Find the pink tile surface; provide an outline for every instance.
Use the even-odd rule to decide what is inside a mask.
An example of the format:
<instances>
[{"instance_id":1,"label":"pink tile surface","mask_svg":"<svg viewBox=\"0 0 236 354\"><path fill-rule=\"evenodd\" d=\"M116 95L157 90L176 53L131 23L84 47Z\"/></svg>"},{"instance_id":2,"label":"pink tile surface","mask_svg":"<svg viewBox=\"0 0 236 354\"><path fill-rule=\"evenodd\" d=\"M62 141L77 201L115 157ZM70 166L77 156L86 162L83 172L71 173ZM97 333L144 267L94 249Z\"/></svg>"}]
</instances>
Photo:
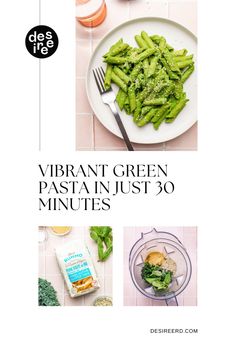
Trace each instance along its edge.
<instances>
[{"instance_id":1,"label":"pink tile surface","mask_svg":"<svg viewBox=\"0 0 236 354\"><path fill-rule=\"evenodd\" d=\"M178 22L187 28L195 34L197 34L197 1L170 1L169 4L169 18L177 22Z\"/></svg>"},{"instance_id":2,"label":"pink tile surface","mask_svg":"<svg viewBox=\"0 0 236 354\"><path fill-rule=\"evenodd\" d=\"M96 116L94 116L94 149L99 151L104 150L117 150L121 151L122 150L126 151L126 147L124 141L120 138L110 132L102 125ZM133 143L135 144L132 144L135 150L135 151L152 150L157 151L157 150L161 151L165 150L165 145L163 144L149 144L147 149L147 145ZM83 141L83 138L87 140L89 138L85 136L81 137Z\"/></svg>"},{"instance_id":3,"label":"pink tile surface","mask_svg":"<svg viewBox=\"0 0 236 354\"><path fill-rule=\"evenodd\" d=\"M45 256L44 252L41 251L39 255L38 264L38 271L39 277L40 277L44 278L45 276Z\"/></svg>"},{"instance_id":4,"label":"pink tile surface","mask_svg":"<svg viewBox=\"0 0 236 354\"><path fill-rule=\"evenodd\" d=\"M82 113L92 113L92 110L89 104L86 92L85 79L83 78L77 78L76 83L77 90L76 91L76 112L77 114Z\"/></svg>"},{"instance_id":5,"label":"pink tile surface","mask_svg":"<svg viewBox=\"0 0 236 354\"><path fill-rule=\"evenodd\" d=\"M156 151L164 151L165 149L165 145L164 143L156 144L147 144L149 145L144 144L140 144L134 143L133 146L135 151L142 151L146 150L153 151L151 150Z\"/></svg>"},{"instance_id":6,"label":"pink tile surface","mask_svg":"<svg viewBox=\"0 0 236 354\"><path fill-rule=\"evenodd\" d=\"M94 121L94 134L95 148L99 150L99 149L114 150L120 150L123 148L125 149L124 141L110 132L105 128L103 126L97 118L95 116Z\"/></svg>"},{"instance_id":7,"label":"pink tile surface","mask_svg":"<svg viewBox=\"0 0 236 354\"><path fill-rule=\"evenodd\" d=\"M38 260L39 264L38 269L38 276L47 279L53 286L57 292L59 301L62 306L92 306L95 298L102 295L112 296L112 254L106 262L97 262L97 245L90 237L88 227L73 227L69 235L63 236L54 236L47 227L47 232L48 236L47 241L43 243L39 243L38 248L39 256ZM71 298L69 295L58 265L55 254L55 247L74 240L83 238L88 247L92 256L96 269L101 287L95 292L76 298Z\"/></svg>"},{"instance_id":8,"label":"pink tile surface","mask_svg":"<svg viewBox=\"0 0 236 354\"><path fill-rule=\"evenodd\" d=\"M64 298L64 305L67 306L83 306L85 305L84 298L85 297L74 298L73 300L67 293Z\"/></svg>"},{"instance_id":9,"label":"pink tile surface","mask_svg":"<svg viewBox=\"0 0 236 354\"><path fill-rule=\"evenodd\" d=\"M76 50L76 76L79 77L84 77L87 69L87 65L91 55L92 49L92 45L90 41L80 39L82 40L77 41Z\"/></svg>"},{"instance_id":10,"label":"pink tile surface","mask_svg":"<svg viewBox=\"0 0 236 354\"><path fill-rule=\"evenodd\" d=\"M195 123L188 131L176 138L165 143L166 145L166 150L196 150L197 142L197 136L198 132L197 123Z\"/></svg>"},{"instance_id":11,"label":"pink tile surface","mask_svg":"<svg viewBox=\"0 0 236 354\"><path fill-rule=\"evenodd\" d=\"M75 22L76 30L76 38L79 39L84 39L88 41L91 39L92 31L91 29L83 26L76 20Z\"/></svg>"},{"instance_id":12,"label":"pink tile surface","mask_svg":"<svg viewBox=\"0 0 236 354\"><path fill-rule=\"evenodd\" d=\"M154 227L159 231L164 231L169 232L178 237L185 247L191 260L192 266L192 273L190 281L186 288L177 298L179 306L197 306L197 227ZM153 227L125 227L124 230L124 296L124 306L166 306L165 301L156 301L147 298L137 290L133 283L130 275L128 261L129 263L129 254L133 245L141 236L142 232L146 233L153 229Z\"/></svg>"},{"instance_id":13,"label":"pink tile surface","mask_svg":"<svg viewBox=\"0 0 236 354\"><path fill-rule=\"evenodd\" d=\"M161 17L168 18L168 5L167 1L149 1L138 0L134 1L130 1L130 11L129 16L131 19L139 17L150 16Z\"/></svg>"},{"instance_id":14,"label":"pink tile surface","mask_svg":"<svg viewBox=\"0 0 236 354\"><path fill-rule=\"evenodd\" d=\"M92 113L92 109L89 105L86 95L84 82L88 62L92 52L103 36L114 27L132 18L148 16L157 16L171 19L180 23L195 33L197 30L197 1L148 0L106 0L108 12L105 21L98 27L91 29L82 26L76 20L76 44L77 58L76 62L77 76L76 113L77 111L76 128L76 150L127 150L122 140L111 133L94 117L94 124L91 126L91 120L83 121L78 119L78 113ZM195 125L179 137L166 143L145 145L146 144L134 144L134 149L138 151L175 150L197 150L197 125Z\"/></svg>"},{"instance_id":15,"label":"pink tile surface","mask_svg":"<svg viewBox=\"0 0 236 354\"><path fill-rule=\"evenodd\" d=\"M81 136L80 137L79 141L77 138L76 143L76 149L79 150L93 150L94 146L94 131L93 126L94 122L92 114L77 114L76 117L76 123L77 121L76 128L76 134Z\"/></svg>"},{"instance_id":16,"label":"pink tile surface","mask_svg":"<svg viewBox=\"0 0 236 354\"><path fill-rule=\"evenodd\" d=\"M104 22L100 25L94 29L92 34L94 39L99 39L103 38L106 34L108 32L114 27L115 27L124 22L128 19L129 13L129 4L127 1L111 0L106 0L107 8L107 16Z\"/></svg>"}]
</instances>

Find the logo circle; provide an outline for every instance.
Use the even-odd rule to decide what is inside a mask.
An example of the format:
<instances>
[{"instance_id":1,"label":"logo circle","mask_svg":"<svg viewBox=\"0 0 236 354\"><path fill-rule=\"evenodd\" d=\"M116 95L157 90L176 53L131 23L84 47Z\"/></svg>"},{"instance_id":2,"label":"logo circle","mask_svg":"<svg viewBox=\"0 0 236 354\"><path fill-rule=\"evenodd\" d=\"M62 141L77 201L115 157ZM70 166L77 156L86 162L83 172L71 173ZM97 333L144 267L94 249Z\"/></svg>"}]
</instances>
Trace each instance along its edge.
<instances>
[{"instance_id":1,"label":"logo circle","mask_svg":"<svg viewBox=\"0 0 236 354\"><path fill-rule=\"evenodd\" d=\"M59 40L58 41L58 37L56 33L53 29L48 26L43 25L39 25L32 28L27 34L25 40L25 44L28 51L31 55L37 58L44 59L42 58L47 58L54 54L57 49Z\"/></svg>"}]
</instances>

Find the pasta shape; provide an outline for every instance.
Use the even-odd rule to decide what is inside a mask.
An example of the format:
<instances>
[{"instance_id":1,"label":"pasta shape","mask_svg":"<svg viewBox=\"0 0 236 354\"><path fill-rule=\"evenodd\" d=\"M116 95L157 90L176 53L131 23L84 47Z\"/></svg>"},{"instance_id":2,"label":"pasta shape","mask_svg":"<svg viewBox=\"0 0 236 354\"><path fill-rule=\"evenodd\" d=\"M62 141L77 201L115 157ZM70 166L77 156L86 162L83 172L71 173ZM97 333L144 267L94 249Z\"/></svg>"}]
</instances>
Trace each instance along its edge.
<instances>
[{"instance_id":1,"label":"pasta shape","mask_svg":"<svg viewBox=\"0 0 236 354\"><path fill-rule=\"evenodd\" d=\"M132 115L134 123L139 127L143 127L147 124L153 124L154 129L159 129L160 125L164 122L169 124L173 122L184 108L188 101L184 89L183 85L194 71L194 58L192 54L188 54L187 48L175 50L167 41L163 36L156 34L150 36L147 32L143 31L139 34L135 35L135 41L139 47L132 47L120 39L115 43L103 57L104 61L107 65L104 84L106 89L110 88L112 83L116 84L119 88L116 98L120 110L124 110L128 115Z\"/></svg>"}]
</instances>

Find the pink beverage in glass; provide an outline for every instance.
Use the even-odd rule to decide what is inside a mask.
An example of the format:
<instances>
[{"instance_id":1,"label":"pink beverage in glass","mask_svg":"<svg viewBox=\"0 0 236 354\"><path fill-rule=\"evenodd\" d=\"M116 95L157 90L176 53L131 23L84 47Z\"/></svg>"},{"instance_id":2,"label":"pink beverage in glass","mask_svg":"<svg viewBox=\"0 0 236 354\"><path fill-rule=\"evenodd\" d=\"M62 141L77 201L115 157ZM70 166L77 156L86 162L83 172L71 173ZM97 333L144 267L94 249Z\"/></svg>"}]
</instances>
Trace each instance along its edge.
<instances>
[{"instance_id":1,"label":"pink beverage in glass","mask_svg":"<svg viewBox=\"0 0 236 354\"><path fill-rule=\"evenodd\" d=\"M87 27L95 27L102 23L106 17L107 9L106 5L105 0L76 0L76 17L79 22L83 25Z\"/></svg>"}]
</instances>

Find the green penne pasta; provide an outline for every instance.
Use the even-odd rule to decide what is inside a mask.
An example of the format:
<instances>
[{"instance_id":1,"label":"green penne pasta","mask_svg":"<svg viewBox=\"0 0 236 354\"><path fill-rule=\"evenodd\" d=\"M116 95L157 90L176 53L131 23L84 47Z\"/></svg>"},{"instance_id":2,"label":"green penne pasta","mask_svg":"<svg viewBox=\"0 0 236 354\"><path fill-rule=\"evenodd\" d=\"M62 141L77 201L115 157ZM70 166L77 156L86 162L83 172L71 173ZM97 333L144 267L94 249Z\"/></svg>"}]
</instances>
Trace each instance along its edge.
<instances>
[{"instance_id":1,"label":"green penne pasta","mask_svg":"<svg viewBox=\"0 0 236 354\"><path fill-rule=\"evenodd\" d=\"M161 69L160 68L156 74L155 81L158 82L162 80L166 81L170 80L169 79L168 73L167 73L165 68L163 66Z\"/></svg>"},{"instance_id":2,"label":"green penne pasta","mask_svg":"<svg viewBox=\"0 0 236 354\"><path fill-rule=\"evenodd\" d=\"M173 121L182 110L185 106L188 101L188 99L184 99L186 98L182 99L178 101L167 115L166 118L166 122L169 123Z\"/></svg>"},{"instance_id":3,"label":"green penne pasta","mask_svg":"<svg viewBox=\"0 0 236 354\"><path fill-rule=\"evenodd\" d=\"M162 91L163 91L163 89L171 86L170 82L160 81L156 83L154 89L153 88L153 93L155 96ZM163 96L165 95L161 94L159 95Z\"/></svg>"},{"instance_id":4,"label":"green penne pasta","mask_svg":"<svg viewBox=\"0 0 236 354\"><path fill-rule=\"evenodd\" d=\"M161 92L161 96L167 98L174 92L175 88L175 86L173 82L171 82L168 86L164 88L165 89Z\"/></svg>"},{"instance_id":5,"label":"green penne pasta","mask_svg":"<svg viewBox=\"0 0 236 354\"><path fill-rule=\"evenodd\" d=\"M145 31L142 31L141 34L142 39L143 39L149 48L154 48L155 46L155 45L152 40Z\"/></svg>"},{"instance_id":6,"label":"green penne pasta","mask_svg":"<svg viewBox=\"0 0 236 354\"><path fill-rule=\"evenodd\" d=\"M137 98L136 103L136 108L133 115L133 121L136 123L138 121L141 114L142 106L142 104Z\"/></svg>"},{"instance_id":7,"label":"green penne pasta","mask_svg":"<svg viewBox=\"0 0 236 354\"><path fill-rule=\"evenodd\" d=\"M145 125L151 121L151 120L154 116L157 110L158 109L154 108L152 109L141 119L137 122L137 124L140 128L141 127Z\"/></svg>"},{"instance_id":8,"label":"green penne pasta","mask_svg":"<svg viewBox=\"0 0 236 354\"><path fill-rule=\"evenodd\" d=\"M105 76L104 85L106 90L108 90L111 86L111 81L112 69L112 65L108 64L107 65Z\"/></svg>"},{"instance_id":9,"label":"green penne pasta","mask_svg":"<svg viewBox=\"0 0 236 354\"><path fill-rule=\"evenodd\" d=\"M108 90L111 86L111 82L120 88L116 96L116 101L120 110L124 110L127 114L133 116L133 121L138 127L142 127L148 124L152 124L154 129L158 130L160 126L163 122L169 123L173 122L188 102L184 88L184 83L194 71L194 58L193 54L187 55L187 49L176 50L167 42L165 37L157 34L150 35L145 31L141 31L141 34L134 35L138 47L131 47L121 39L116 42L103 57L104 62L107 64L104 82L105 89Z\"/></svg>"},{"instance_id":10,"label":"green penne pasta","mask_svg":"<svg viewBox=\"0 0 236 354\"><path fill-rule=\"evenodd\" d=\"M136 57L135 59L131 60L131 62L133 62L135 64L141 61L142 61L147 58L154 54L156 51L156 49L154 48L150 48L148 49L147 49Z\"/></svg>"},{"instance_id":11,"label":"green penne pasta","mask_svg":"<svg viewBox=\"0 0 236 354\"><path fill-rule=\"evenodd\" d=\"M173 52L173 55L176 56L182 56L186 55L188 51L185 49L180 49L182 50L177 50Z\"/></svg>"},{"instance_id":12,"label":"green penne pasta","mask_svg":"<svg viewBox=\"0 0 236 354\"><path fill-rule=\"evenodd\" d=\"M163 36L162 38L161 36L159 44L159 48L161 52L165 52L164 51L166 48L167 42L166 44L166 40Z\"/></svg>"},{"instance_id":13,"label":"green penne pasta","mask_svg":"<svg viewBox=\"0 0 236 354\"><path fill-rule=\"evenodd\" d=\"M173 96L175 95L171 95L168 100L168 102L170 105L170 110L168 111L171 111L175 106L177 104L179 100L178 100ZM180 98L186 98L184 97L180 96L182 97Z\"/></svg>"},{"instance_id":14,"label":"green penne pasta","mask_svg":"<svg viewBox=\"0 0 236 354\"><path fill-rule=\"evenodd\" d=\"M161 36L157 35L154 35L150 36L151 40L157 44L161 43L160 42Z\"/></svg>"},{"instance_id":15,"label":"green penne pasta","mask_svg":"<svg viewBox=\"0 0 236 354\"><path fill-rule=\"evenodd\" d=\"M130 51L129 49L125 55L130 62L132 62L138 55L144 51L145 51L145 48L132 48Z\"/></svg>"},{"instance_id":16,"label":"green penne pasta","mask_svg":"<svg viewBox=\"0 0 236 354\"><path fill-rule=\"evenodd\" d=\"M192 59L189 60L177 62L178 67L182 69L182 68L186 68L188 66L192 65L193 63Z\"/></svg>"},{"instance_id":17,"label":"green penne pasta","mask_svg":"<svg viewBox=\"0 0 236 354\"><path fill-rule=\"evenodd\" d=\"M144 106L151 106L162 105L166 103L167 101L167 99L165 98L161 98L163 97L149 100L145 100L143 103Z\"/></svg>"},{"instance_id":18,"label":"green penne pasta","mask_svg":"<svg viewBox=\"0 0 236 354\"><path fill-rule=\"evenodd\" d=\"M131 81L130 80L129 76L124 73L119 67L115 66L113 70L116 75L127 84Z\"/></svg>"},{"instance_id":19,"label":"green penne pasta","mask_svg":"<svg viewBox=\"0 0 236 354\"><path fill-rule=\"evenodd\" d=\"M178 80L179 78L180 77L176 74L178 73L175 73L172 71L165 58L161 58L161 61L167 72L171 80L172 79Z\"/></svg>"},{"instance_id":20,"label":"green penne pasta","mask_svg":"<svg viewBox=\"0 0 236 354\"><path fill-rule=\"evenodd\" d=\"M111 51L112 52L114 50L116 50L114 49L118 47L123 43L123 39L121 39L117 41L109 50L110 51L106 53L103 57L105 57L109 55Z\"/></svg>"},{"instance_id":21,"label":"green penne pasta","mask_svg":"<svg viewBox=\"0 0 236 354\"><path fill-rule=\"evenodd\" d=\"M190 65L188 69L182 74L181 81L183 83L186 81L193 72L194 70L194 65Z\"/></svg>"},{"instance_id":22,"label":"green penne pasta","mask_svg":"<svg viewBox=\"0 0 236 354\"><path fill-rule=\"evenodd\" d=\"M160 126L163 122L164 120L165 122L165 118L167 113L165 111L160 118L154 123L153 124L155 130L158 130Z\"/></svg>"},{"instance_id":23,"label":"green penne pasta","mask_svg":"<svg viewBox=\"0 0 236 354\"><path fill-rule=\"evenodd\" d=\"M131 112L133 112L135 110L136 106L136 98L135 93L134 86L131 85L128 89L128 93L130 108Z\"/></svg>"},{"instance_id":24,"label":"green penne pasta","mask_svg":"<svg viewBox=\"0 0 236 354\"><path fill-rule=\"evenodd\" d=\"M124 64L128 61L127 60L125 57L117 57L107 56L104 60L106 63L119 65Z\"/></svg>"},{"instance_id":25,"label":"green penne pasta","mask_svg":"<svg viewBox=\"0 0 236 354\"><path fill-rule=\"evenodd\" d=\"M157 65L158 61L158 58L159 60L158 56L153 56L155 57L151 57L150 62L150 64L147 71L147 76L148 78L154 75Z\"/></svg>"},{"instance_id":26,"label":"green penne pasta","mask_svg":"<svg viewBox=\"0 0 236 354\"><path fill-rule=\"evenodd\" d=\"M143 73L141 71L136 78L133 83L134 83L136 92L140 92L141 89L146 86L147 81Z\"/></svg>"},{"instance_id":27,"label":"green penne pasta","mask_svg":"<svg viewBox=\"0 0 236 354\"><path fill-rule=\"evenodd\" d=\"M156 112L154 117L151 120L152 123L156 123L164 114L165 112L167 116L168 111L169 112L170 104L168 102L166 103L162 106L158 108Z\"/></svg>"},{"instance_id":28,"label":"green penne pasta","mask_svg":"<svg viewBox=\"0 0 236 354\"><path fill-rule=\"evenodd\" d=\"M111 79L112 81L113 82L124 91L127 92L128 88L124 81L112 71Z\"/></svg>"},{"instance_id":29,"label":"green penne pasta","mask_svg":"<svg viewBox=\"0 0 236 354\"><path fill-rule=\"evenodd\" d=\"M138 96L140 101L142 102L146 99L144 98L147 98L152 91L155 85L155 84L154 80L150 81L149 82L142 92L138 95L140 96Z\"/></svg>"},{"instance_id":30,"label":"green penne pasta","mask_svg":"<svg viewBox=\"0 0 236 354\"><path fill-rule=\"evenodd\" d=\"M193 55L186 56L184 55L182 56L173 56L174 61L177 62L183 61L191 59L193 59Z\"/></svg>"},{"instance_id":31,"label":"green penne pasta","mask_svg":"<svg viewBox=\"0 0 236 354\"><path fill-rule=\"evenodd\" d=\"M141 116L144 117L152 108L156 108L153 106L143 106L141 112Z\"/></svg>"},{"instance_id":32,"label":"green penne pasta","mask_svg":"<svg viewBox=\"0 0 236 354\"><path fill-rule=\"evenodd\" d=\"M127 96L127 97L124 104L124 109L127 114L130 115L131 112L130 107L128 95Z\"/></svg>"},{"instance_id":33,"label":"green penne pasta","mask_svg":"<svg viewBox=\"0 0 236 354\"><path fill-rule=\"evenodd\" d=\"M116 98L117 104L118 102L119 101L121 96L121 92L125 92L121 89L120 88L116 96Z\"/></svg>"},{"instance_id":34,"label":"green penne pasta","mask_svg":"<svg viewBox=\"0 0 236 354\"><path fill-rule=\"evenodd\" d=\"M116 100L120 109L123 110L124 106L127 96L127 94L120 88L116 97Z\"/></svg>"},{"instance_id":35,"label":"green penne pasta","mask_svg":"<svg viewBox=\"0 0 236 354\"><path fill-rule=\"evenodd\" d=\"M140 63L139 61L139 63L135 65L131 73L130 72L130 77L132 81L136 79L143 66L141 61Z\"/></svg>"},{"instance_id":36,"label":"green penne pasta","mask_svg":"<svg viewBox=\"0 0 236 354\"><path fill-rule=\"evenodd\" d=\"M180 74L180 70L177 63L176 63L172 54L171 55L169 51L167 51L163 53L164 58L165 58L167 63L170 68L170 70L178 73L179 74Z\"/></svg>"},{"instance_id":37,"label":"green penne pasta","mask_svg":"<svg viewBox=\"0 0 236 354\"><path fill-rule=\"evenodd\" d=\"M181 81L175 81L174 84L174 92L173 92L176 99L180 99L183 92L183 85Z\"/></svg>"},{"instance_id":38,"label":"green penne pasta","mask_svg":"<svg viewBox=\"0 0 236 354\"><path fill-rule=\"evenodd\" d=\"M116 56L127 49L129 47L128 44L124 43L122 43L121 45L114 49L110 52L109 53L110 56Z\"/></svg>"},{"instance_id":39,"label":"green penne pasta","mask_svg":"<svg viewBox=\"0 0 236 354\"><path fill-rule=\"evenodd\" d=\"M139 46L139 47L143 48L148 49L148 45L147 44L140 35L136 35L135 38L136 41Z\"/></svg>"},{"instance_id":40,"label":"green penne pasta","mask_svg":"<svg viewBox=\"0 0 236 354\"><path fill-rule=\"evenodd\" d=\"M148 78L149 68L149 61L147 57L146 59L144 59L142 63L143 67L144 74L146 78Z\"/></svg>"}]
</instances>

